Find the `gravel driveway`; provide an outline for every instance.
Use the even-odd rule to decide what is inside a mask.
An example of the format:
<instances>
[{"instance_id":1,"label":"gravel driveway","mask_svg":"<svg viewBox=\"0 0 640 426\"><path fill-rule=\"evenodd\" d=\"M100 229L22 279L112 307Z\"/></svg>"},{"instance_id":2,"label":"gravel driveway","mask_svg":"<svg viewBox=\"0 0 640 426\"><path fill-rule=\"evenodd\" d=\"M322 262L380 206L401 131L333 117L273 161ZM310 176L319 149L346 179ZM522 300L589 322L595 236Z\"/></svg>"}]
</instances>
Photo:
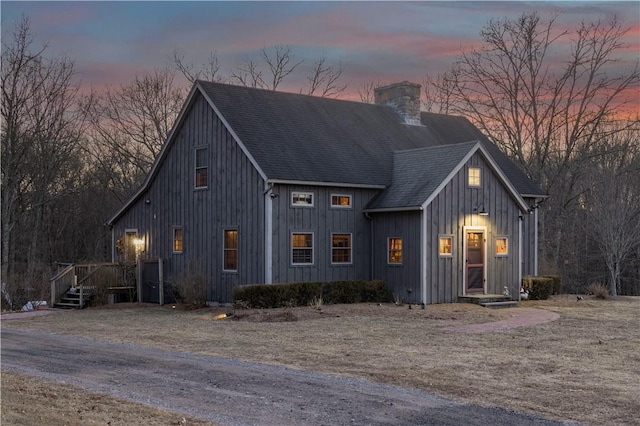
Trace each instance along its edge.
<instances>
[{"instance_id":1,"label":"gravel driveway","mask_svg":"<svg viewBox=\"0 0 640 426\"><path fill-rule=\"evenodd\" d=\"M68 336L32 332L2 327L1 336L2 368L71 384L93 391L112 395L228 425L458 425L555 425L564 424L500 408L489 408L454 402L426 392L367 381L226 358L197 355L133 345L114 344Z\"/></svg>"}]
</instances>

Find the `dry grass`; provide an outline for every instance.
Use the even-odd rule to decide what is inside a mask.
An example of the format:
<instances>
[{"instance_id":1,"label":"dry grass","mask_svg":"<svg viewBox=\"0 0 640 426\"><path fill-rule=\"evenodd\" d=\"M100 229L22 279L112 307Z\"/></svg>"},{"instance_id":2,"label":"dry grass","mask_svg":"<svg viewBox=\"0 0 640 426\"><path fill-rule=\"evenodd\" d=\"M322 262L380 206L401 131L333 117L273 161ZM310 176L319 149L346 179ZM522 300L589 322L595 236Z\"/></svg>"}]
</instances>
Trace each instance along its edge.
<instances>
[{"instance_id":1,"label":"dry grass","mask_svg":"<svg viewBox=\"0 0 640 426\"><path fill-rule=\"evenodd\" d=\"M79 388L64 384L55 384L19 374L3 371L1 384L2 396L2 414L1 421L2 425L24 426L41 425L58 426L78 426L92 424L119 426L137 425L141 424L157 426L176 425L196 426L215 425L214 423L187 417L180 414L96 393L89 393Z\"/></svg>"},{"instance_id":2,"label":"dry grass","mask_svg":"<svg viewBox=\"0 0 640 426\"><path fill-rule=\"evenodd\" d=\"M133 343L284 365L291 367L366 378L375 381L419 388L464 401L507 407L563 420L572 420L587 424L639 424L640 401L636 398L640 387L640 298L622 297L604 300L589 298L578 302L575 296L560 296L552 300L525 302L523 306L547 309L561 314L559 321L513 330L472 334L444 331L445 327L500 320L510 316L509 310L494 311L472 305L432 305L423 310L415 307L388 305L330 305L272 310L239 310L231 317L216 321L215 316L228 310L222 308L192 311L185 311L169 307L120 305L110 309L88 309L26 320L13 320L8 323L13 327L77 335L117 342Z\"/></svg>"}]
</instances>

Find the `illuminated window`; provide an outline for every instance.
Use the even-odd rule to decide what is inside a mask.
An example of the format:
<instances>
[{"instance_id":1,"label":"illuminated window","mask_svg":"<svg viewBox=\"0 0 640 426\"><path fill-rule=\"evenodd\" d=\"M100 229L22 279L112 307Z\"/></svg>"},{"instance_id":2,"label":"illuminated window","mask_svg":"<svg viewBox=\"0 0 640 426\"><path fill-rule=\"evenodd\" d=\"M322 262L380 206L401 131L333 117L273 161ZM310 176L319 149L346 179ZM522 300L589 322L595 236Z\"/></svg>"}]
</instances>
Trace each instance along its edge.
<instances>
[{"instance_id":1,"label":"illuminated window","mask_svg":"<svg viewBox=\"0 0 640 426\"><path fill-rule=\"evenodd\" d=\"M182 253L183 251L184 246L183 233L183 228L181 227L177 227L173 228L173 252L176 253Z\"/></svg>"},{"instance_id":2,"label":"illuminated window","mask_svg":"<svg viewBox=\"0 0 640 426\"><path fill-rule=\"evenodd\" d=\"M310 207L314 205L313 193L309 192L291 192L291 202L292 206L306 206Z\"/></svg>"},{"instance_id":3,"label":"illuminated window","mask_svg":"<svg viewBox=\"0 0 640 426\"><path fill-rule=\"evenodd\" d=\"M388 264L402 264L403 260L403 242L402 238L388 238Z\"/></svg>"},{"instance_id":4,"label":"illuminated window","mask_svg":"<svg viewBox=\"0 0 640 426\"><path fill-rule=\"evenodd\" d=\"M351 206L351 195L332 194L331 197L331 206L335 208L350 208Z\"/></svg>"},{"instance_id":5,"label":"illuminated window","mask_svg":"<svg viewBox=\"0 0 640 426\"><path fill-rule=\"evenodd\" d=\"M208 185L208 160L207 155L208 149L205 147L195 148L195 188L206 188Z\"/></svg>"},{"instance_id":6,"label":"illuminated window","mask_svg":"<svg viewBox=\"0 0 640 426\"><path fill-rule=\"evenodd\" d=\"M237 271L238 267L238 231L234 229L224 230L224 245L223 249L224 253L224 264L223 269L226 271Z\"/></svg>"},{"instance_id":7,"label":"illuminated window","mask_svg":"<svg viewBox=\"0 0 640 426\"><path fill-rule=\"evenodd\" d=\"M313 263L313 233L293 233L291 245L292 249L292 264L299 265L308 265Z\"/></svg>"},{"instance_id":8,"label":"illuminated window","mask_svg":"<svg viewBox=\"0 0 640 426\"><path fill-rule=\"evenodd\" d=\"M481 168L471 167L468 170L468 185L471 187L480 187L481 185Z\"/></svg>"},{"instance_id":9,"label":"illuminated window","mask_svg":"<svg viewBox=\"0 0 640 426\"><path fill-rule=\"evenodd\" d=\"M351 263L351 234L332 234L332 263Z\"/></svg>"},{"instance_id":10,"label":"illuminated window","mask_svg":"<svg viewBox=\"0 0 640 426\"><path fill-rule=\"evenodd\" d=\"M445 257L453 256L452 255L453 237L451 236L440 236L439 239L439 255Z\"/></svg>"},{"instance_id":11,"label":"illuminated window","mask_svg":"<svg viewBox=\"0 0 640 426\"><path fill-rule=\"evenodd\" d=\"M496 240L496 255L501 256L507 256L508 254L508 238L506 237L497 237Z\"/></svg>"}]
</instances>

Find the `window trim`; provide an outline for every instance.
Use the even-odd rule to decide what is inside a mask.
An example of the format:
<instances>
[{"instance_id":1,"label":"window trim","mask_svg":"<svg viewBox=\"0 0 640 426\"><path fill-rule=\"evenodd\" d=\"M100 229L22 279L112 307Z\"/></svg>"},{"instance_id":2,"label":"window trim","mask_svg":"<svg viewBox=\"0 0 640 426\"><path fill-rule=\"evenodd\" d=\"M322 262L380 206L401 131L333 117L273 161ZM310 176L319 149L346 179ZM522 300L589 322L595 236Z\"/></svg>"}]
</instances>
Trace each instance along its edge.
<instances>
[{"instance_id":1,"label":"window trim","mask_svg":"<svg viewBox=\"0 0 640 426\"><path fill-rule=\"evenodd\" d=\"M315 252L314 248L315 244L315 236L314 232L306 231L292 231L290 235L290 260L291 266L297 267L302 266L313 266L315 263ZM293 242L294 235L311 235L311 247L294 247ZM311 263L303 262L294 262L294 250L311 250Z\"/></svg>"},{"instance_id":2,"label":"window trim","mask_svg":"<svg viewBox=\"0 0 640 426\"><path fill-rule=\"evenodd\" d=\"M496 236L494 240L495 254L496 257L508 257L509 255L509 247L510 245L509 240L509 236L503 235L498 235L500 236ZM499 253L498 250L498 241L500 240L504 240L505 242L505 252L503 253Z\"/></svg>"},{"instance_id":3,"label":"window trim","mask_svg":"<svg viewBox=\"0 0 640 426\"><path fill-rule=\"evenodd\" d=\"M182 226L173 226L172 229L172 253L175 254L182 254L184 251L184 227ZM179 240L181 243L181 248L180 250L176 250L176 241L178 241L176 238L176 233L178 230L181 231L181 239Z\"/></svg>"},{"instance_id":4,"label":"window trim","mask_svg":"<svg viewBox=\"0 0 640 426\"><path fill-rule=\"evenodd\" d=\"M351 194L337 193L331 193L330 196L330 206L331 208L340 209L352 209L352 204L353 198ZM334 197L338 197L338 202L340 197L344 197L348 198L349 201L347 205L335 204L334 205L333 199Z\"/></svg>"},{"instance_id":5,"label":"window trim","mask_svg":"<svg viewBox=\"0 0 640 426\"><path fill-rule=\"evenodd\" d=\"M404 255L404 242L402 237L387 237L387 264L394 266L399 266L403 265ZM392 251L391 244L391 240L400 240L400 249L394 249L395 253L399 251L400 255L400 262L395 262L391 261L391 255Z\"/></svg>"},{"instance_id":6,"label":"window trim","mask_svg":"<svg viewBox=\"0 0 640 426\"><path fill-rule=\"evenodd\" d=\"M222 240L223 251L222 268L223 272L238 272L239 256L239 235L238 228L232 227L227 228L223 228L223 242ZM226 256L228 252L233 252L231 251L235 251L236 255L235 262L235 269L227 269L227 260ZM227 240L227 232L236 232L236 247L229 248L226 244Z\"/></svg>"},{"instance_id":7,"label":"window trim","mask_svg":"<svg viewBox=\"0 0 640 426\"><path fill-rule=\"evenodd\" d=\"M437 252L438 250L438 257L443 258L449 258L453 257L454 245L454 236L451 234L439 234L438 237ZM442 246L440 241L444 239L449 239L450 243L449 248L450 246L450 252L448 253L442 251Z\"/></svg>"},{"instance_id":8,"label":"window trim","mask_svg":"<svg viewBox=\"0 0 640 426\"><path fill-rule=\"evenodd\" d=\"M310 208L314 207L315 201L315 193L312 191L303 191L293 190L295 191L291 191L290 198L290 203L291 207L300 208ZM311 199L310 203L309 204L301 203L295 203L294 200L294 196L297 195L309 195Z\"/></svg>"},{"instance_id":9,"label":"window trim","mask_svg":"<svg viewBox=\"0 0 640 426\"><path fill-rule=\"evenodd\" d=\"M467 176L467 181L468 187L473 188L480 188L482 185L482 168L474 166L470 166L468 167ZM478 174L477 178L478 182L477 184L471 182L471 172L477 170ZM475 181L475 177L474 175L474 179Z\"/></svg>"},{"instance_id":10,"label":"window trim","mask_svg":"<svg viewBox=\"0 0 640 426\"><path fill-rule=\"evenodd\" d=\"M199 146L194 148L194 189L199 190L208 189L209 176L208 171L209 166L208 155L208 146ZM206 173L206 184L204 185L198 186L198 171L204 169L205 169ZM205 152L205 157L206 161L204 166L198 166L198 152L202 150L206 151Z\"/></svg>"},{"instance_id":11,"label":"window trim","mask_svg":"<svg viewBox=\"0 0 640 426\"><path fill-rule=\"evenodd\" d=\"M344 232L332 232L330 240L330 253L331 265L353 265L353 237L352 233ZM337 235L348 235L349 246L347 247L349 255L349 261L345 262L334 262L334 250L345 250L345 247L335 247L333 244L333 238Z\"/></svg>"}]
</instances>

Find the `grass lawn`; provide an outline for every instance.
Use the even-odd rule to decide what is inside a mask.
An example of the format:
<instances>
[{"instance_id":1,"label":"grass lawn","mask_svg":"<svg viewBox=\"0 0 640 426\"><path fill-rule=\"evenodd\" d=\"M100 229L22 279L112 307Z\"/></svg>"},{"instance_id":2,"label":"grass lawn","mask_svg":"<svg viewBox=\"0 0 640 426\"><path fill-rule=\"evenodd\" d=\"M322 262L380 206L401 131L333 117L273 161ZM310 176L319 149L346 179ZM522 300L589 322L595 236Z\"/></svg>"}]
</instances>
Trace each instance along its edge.
<instances>
[{"instance_id":1,"label":"grass lawn","mask_svg":"<svg viewBox=\"0 0 640 426\"><path fill-rule=\"evenodd\" d=\"M596 425L640 424L640 297L625 297L603 300L590 298L580 301L571 296L559 296L552 300L523 302L522 306L551 310L561 315L559 320L529 327L480 333L464 333L444 330L453 326L501 320L511 316L512 310L493 310L465 304L431 305L422 310L417 307L367 304L292 308L272 310L236 310L230 318L216 319L217 313L230 312L232 308L217 308L189 311L169 306L121 304L68 312L30 319L2 321L7 326L103 339L107 341L139 344L189 352L237 358L366 379L427 390L462 401L506 407L557 419ZM6 385L3 371L2 392L2 420L15 413L4 407L19 396L14 385ZM42 408L47 409L55 402L51 401Z\"/></svg>"}]
</instances>

